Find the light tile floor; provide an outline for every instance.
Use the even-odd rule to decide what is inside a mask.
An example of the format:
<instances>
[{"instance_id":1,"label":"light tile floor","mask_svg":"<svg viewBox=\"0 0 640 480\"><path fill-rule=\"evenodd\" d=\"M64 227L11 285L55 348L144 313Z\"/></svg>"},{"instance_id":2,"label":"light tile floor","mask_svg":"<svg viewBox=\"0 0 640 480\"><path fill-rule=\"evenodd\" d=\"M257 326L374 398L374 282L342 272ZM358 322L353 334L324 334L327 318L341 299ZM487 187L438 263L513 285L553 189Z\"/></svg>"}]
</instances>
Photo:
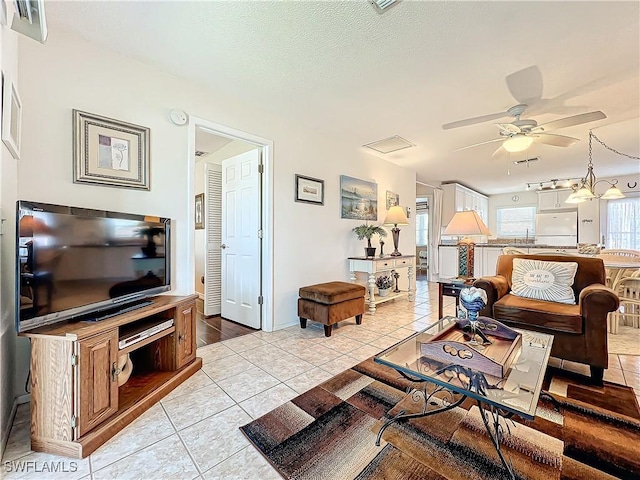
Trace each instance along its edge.
<instances>
[{"instance_id":1,"label":"light tile floor","mask_svg":"<svg viewBox=\"0 0 640 480\"><path fill-rule=\"evenodd\" d=\"M418 282L415 303L397 299L380 305L375 316L365 315L361 326L352 320L334 327L332 337L326 339L321 325L310 321L306 330L297 325L274 333L258 332L199 348L198 355L203 358L203 369L197 373L86 459L75 460L30 451L29 435L29 405L20 405L3 459L3 479L30 478L99 480L116 478L129 479L148 478L207 479L276 479L281 478L244 437L238 428L298 395L437 320L438 285ZM640 394L640 356L611 355L609 368L604 375L606 380L631 386ZM25 462L66 461L67 471L74 461L76 472L41 473L6 471L5 462L15 461ZM552 359L552 364L588 375L588 366ZM445 297L445 314L454 314L455 298Z\"/></svg>"}]
</instances>

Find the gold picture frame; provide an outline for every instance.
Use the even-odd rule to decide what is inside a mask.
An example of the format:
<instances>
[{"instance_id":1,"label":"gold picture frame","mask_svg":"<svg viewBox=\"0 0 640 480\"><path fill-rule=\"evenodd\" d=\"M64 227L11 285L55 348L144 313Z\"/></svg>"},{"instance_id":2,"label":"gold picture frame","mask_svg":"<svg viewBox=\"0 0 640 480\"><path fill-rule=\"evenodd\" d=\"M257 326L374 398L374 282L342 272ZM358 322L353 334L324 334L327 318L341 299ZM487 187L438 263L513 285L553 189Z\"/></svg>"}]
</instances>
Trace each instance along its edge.
<instances>
[{"instance_id":1,"label":"gold picture frame","mask_svg":"<svg viewBox=\"0 0 640 480\"><path fill-rule=\"evenodd\" d=\"M146 190L150 190L149 152L150 148L150 128L128 123L73 109L74 164L74 183L79 183Z\"/></svg>"}]
</instances>

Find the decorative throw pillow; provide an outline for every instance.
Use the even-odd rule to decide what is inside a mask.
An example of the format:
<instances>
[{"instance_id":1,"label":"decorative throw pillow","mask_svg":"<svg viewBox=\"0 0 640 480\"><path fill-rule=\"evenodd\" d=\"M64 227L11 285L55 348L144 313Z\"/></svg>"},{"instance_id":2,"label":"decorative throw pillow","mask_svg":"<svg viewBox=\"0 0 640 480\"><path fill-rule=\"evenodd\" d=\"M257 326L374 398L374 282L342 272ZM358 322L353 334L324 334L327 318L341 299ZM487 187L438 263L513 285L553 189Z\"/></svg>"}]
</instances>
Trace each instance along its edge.
<instances>
[{"instance_id":1,"label":"decorative throw pillow","mask_svg":"<svg viewBox=\"0 0 640 480\"><path fill-rule=\"evenodd\" d=\"M578 266L577 262L554 262L514 258L512 276L512 294L522 297L541 300L575 305L575 296L572 287Z\"/></svg>"}]
</instances>

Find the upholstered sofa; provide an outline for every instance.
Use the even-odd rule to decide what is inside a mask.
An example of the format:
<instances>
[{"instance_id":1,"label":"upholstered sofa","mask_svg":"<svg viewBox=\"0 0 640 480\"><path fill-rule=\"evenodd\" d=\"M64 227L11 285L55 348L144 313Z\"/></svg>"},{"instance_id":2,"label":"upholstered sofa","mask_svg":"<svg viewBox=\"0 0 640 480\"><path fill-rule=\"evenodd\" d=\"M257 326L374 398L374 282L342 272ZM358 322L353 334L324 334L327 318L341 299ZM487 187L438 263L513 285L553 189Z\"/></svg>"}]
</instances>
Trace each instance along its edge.
<instances>
[{"instance_id":1,"label":"upholstered sofa","mask_svg":"<svg viewBox=\"0 0 640 480\"><path fill-rule=\"evenodd\" d=\"M603 377L604 369L608 368L607 329L607 313L617 310L619 303L618 296L609 288L605 286L605 269L602 259L577 256L531 255L500 255L497 262L496 276L483 277L475 281L473 285L486 291L488 299L487 306L480 314L494 318L513 327L536 331L553 335L554 339L551 355L555 357L589 365L593 382L600 384ZM512 284L513 262L515 258L556 262L577 262L577 270L571 288L575 296L575 305L525 298L511 294Z\"/></svg>"}]
</instances>

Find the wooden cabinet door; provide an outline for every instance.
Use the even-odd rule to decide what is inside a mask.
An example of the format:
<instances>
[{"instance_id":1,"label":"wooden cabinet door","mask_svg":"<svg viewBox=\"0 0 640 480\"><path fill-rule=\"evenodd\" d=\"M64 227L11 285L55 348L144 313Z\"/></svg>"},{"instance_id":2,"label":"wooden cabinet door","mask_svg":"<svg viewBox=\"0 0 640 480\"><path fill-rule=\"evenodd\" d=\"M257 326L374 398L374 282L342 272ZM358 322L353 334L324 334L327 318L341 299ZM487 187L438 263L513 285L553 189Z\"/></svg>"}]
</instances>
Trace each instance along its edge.
<instances>
[{"instance_id":1,"label":"wooden cabinet door","mask_svg":"<svg viewBox=\"0 0 640 480\"><path fill-rule=\"evenodd\" d=\"M118 329L113 329L78 342L78 368L79 374L76 382L78 403L76 415L80 437L118 411L118 383L113 371L117 369L118 343Z\"/></svg>"},{"instance_id":2,"label":"wooden cabinet door","mask_svg":"<svg viewBox=\"0 0 640 480\"><path fill-rule=\"evenodd\" d=\"M195 333L196 308L195 303L181 304L176 309L176 316L175 320L176 330L176 347L177 367L178 369L192 361L195 357L196 351L196 337Z\"/></svg>"}]
</instances>

